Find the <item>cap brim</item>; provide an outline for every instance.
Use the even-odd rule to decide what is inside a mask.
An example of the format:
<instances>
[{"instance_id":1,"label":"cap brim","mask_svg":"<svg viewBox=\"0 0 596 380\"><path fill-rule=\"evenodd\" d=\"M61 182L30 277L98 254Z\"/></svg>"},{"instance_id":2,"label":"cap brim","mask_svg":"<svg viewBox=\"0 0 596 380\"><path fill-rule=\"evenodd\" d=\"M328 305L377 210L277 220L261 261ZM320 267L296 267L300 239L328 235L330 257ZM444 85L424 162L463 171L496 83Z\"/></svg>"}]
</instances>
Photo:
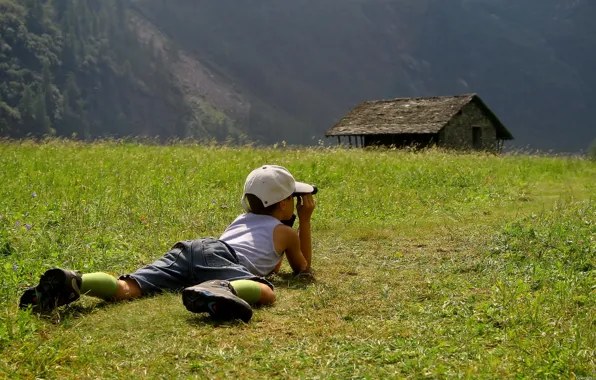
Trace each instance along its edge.
<instances>
[{"instance_id":1,"label":"cap brim","mask_svg":"<svg viewBox=\"0 0 596 380\"><path fill-rule=\"evenodd\" d=\"M314 187L311 185L305 183L299 182L295 182L295 189L294 193L303 194L309 194L313 192L314 191Z\"/></svg>"}]
</instances>

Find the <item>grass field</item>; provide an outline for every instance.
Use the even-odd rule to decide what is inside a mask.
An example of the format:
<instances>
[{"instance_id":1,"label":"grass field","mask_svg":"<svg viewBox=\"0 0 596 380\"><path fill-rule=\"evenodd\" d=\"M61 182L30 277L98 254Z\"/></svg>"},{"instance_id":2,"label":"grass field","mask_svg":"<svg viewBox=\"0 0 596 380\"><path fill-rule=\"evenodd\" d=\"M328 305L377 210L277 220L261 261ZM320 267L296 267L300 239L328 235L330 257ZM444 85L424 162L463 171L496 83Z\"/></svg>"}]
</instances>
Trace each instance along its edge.
<instances>
[{"instance_id":1,"label":"grass field","mask_svg":"<svg viewBox=\"0 0 596 380\"><path fill-rule=\"evenodd\" d=\"M578 158L517 155L450 154L442 151L410 152L383 150L371 151L323 148L289 149L180 145L162 146L117 142L79 143L50 140L43 143L0 141L0 376L10 378L300 378L441 378L445 377L494 378L596 378L596 163ZM280 275L272 277L279 301L273 306L256 310L252 322L215 323L205 316L187 313L178 294L165 294L135 301L111 304L86 297L43 318L16 310L21 290L36 283L41 273L52 266L117 274L128 273L162 255L178 240L219 235L242 210L239 201L245 176L263 162L287 166L298 179L320 186L313 222L315 282L292 278L286 262Z\"/></svg>"}]
</instances>

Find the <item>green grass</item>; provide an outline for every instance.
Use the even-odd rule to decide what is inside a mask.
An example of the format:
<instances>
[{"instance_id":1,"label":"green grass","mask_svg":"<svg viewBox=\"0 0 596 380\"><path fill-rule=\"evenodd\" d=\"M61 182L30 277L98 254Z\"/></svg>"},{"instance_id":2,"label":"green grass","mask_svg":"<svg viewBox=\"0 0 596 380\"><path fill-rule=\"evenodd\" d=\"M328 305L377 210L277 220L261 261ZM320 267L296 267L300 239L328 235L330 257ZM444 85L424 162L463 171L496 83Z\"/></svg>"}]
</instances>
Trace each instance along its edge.
<instances>
[{"instance_id":1,"label":"green grass","mask_svg":"<svg viewBox=\"0 0 596 380\"><path fill-rule=\"evenodd\" d=\"M596 373L596 164L588 159L518 155L500 157L480 154L456 154L439 151L412 153L391 150L293 149L203 146L188 144L161 146L112 141L88 144L50 140L41 143L0 141L0 373L7 378L180 378L260 378L513 377L594 377ZM264 162L287 166L298 179L318 185L321 190L313 221L315 282L292 278L285 263L281 275L270 278L277 286L278 303L256 310L252 322L217 323L186 311L177 294L167 294L114 305L86 297L43 318L17 310L18 296L48 268L56 265L88 272L105 271L116 275L130 272L164 254L177 240L219 235L241 211L239 200L245 175Z\"/></svg>"}]
</instances>

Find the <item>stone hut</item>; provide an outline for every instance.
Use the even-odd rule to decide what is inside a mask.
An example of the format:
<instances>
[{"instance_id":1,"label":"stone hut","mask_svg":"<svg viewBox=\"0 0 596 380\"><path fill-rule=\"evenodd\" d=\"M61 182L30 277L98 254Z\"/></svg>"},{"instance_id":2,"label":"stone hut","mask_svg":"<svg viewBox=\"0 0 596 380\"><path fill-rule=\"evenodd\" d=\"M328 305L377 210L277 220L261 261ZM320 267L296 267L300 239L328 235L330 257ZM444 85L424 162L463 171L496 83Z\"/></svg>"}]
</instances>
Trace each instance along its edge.
<instances>
[{"instance_id":1,"label":"stone hut","mask_svg":"<svg viewBox=\"0 0 596 380\"><path fill-rule=\"evenodd\" d=\"M434 145L451 149L501 151L505 140L510 140L514 138L495 115L476 94L465 94L467 95L417 98L403 98L365 102L360 104L351 111L334 126L325 133L327 137L337 136L339 144L346 136L351 147L353 138L354 146L390 146L403 147L407 146L426 147Z\"/></svg>"}]
</instances>

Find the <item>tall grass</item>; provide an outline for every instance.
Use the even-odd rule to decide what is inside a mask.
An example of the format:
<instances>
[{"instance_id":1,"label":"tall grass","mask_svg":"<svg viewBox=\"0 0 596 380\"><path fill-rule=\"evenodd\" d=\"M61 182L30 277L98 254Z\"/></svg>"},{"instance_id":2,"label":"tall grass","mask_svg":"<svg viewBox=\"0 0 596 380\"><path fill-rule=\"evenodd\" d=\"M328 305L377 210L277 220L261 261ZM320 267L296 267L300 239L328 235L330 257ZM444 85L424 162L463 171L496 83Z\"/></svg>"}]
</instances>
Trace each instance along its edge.
<instances>
[{"instance_id":1,"label":"tall grass","mask_svg":"<svg viewBox=\"0 0 596 380\"><path fill-rule=\"evenodd\" d=\"M584 159L517 155L459 154L436 150L412 153L396 150L354 150L331 148L266 148L181 144L163 146L120 141L85 143L51 140L43 142L0 142L0 330L1 370L11 377L187 377L261 376L288 377L485 376L591 376L595 372L594 300L596 164ZM305 283L285 275L271 278L278 288L278 304L257 311L251 324L213 325L208 319L188 314L175 294L111 306L87 297L45 319L16 310L19 294L51 266L124 274L156 259L178 240L218 235L242 211L239 202L244 178L255 167L271 162L288 167L296 178L320 187L313 224L316 283Z\"/></svg>"}]
</instances>

